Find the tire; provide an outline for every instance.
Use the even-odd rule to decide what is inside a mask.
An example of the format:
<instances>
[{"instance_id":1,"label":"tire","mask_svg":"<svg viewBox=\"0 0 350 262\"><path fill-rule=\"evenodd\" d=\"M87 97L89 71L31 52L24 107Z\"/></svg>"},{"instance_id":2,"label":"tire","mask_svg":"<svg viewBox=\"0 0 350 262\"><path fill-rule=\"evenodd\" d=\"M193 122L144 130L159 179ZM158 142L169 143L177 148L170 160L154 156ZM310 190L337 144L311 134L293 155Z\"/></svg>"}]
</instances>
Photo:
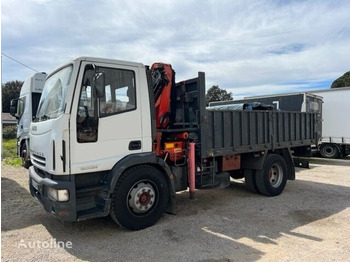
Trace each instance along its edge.
<instances>
[{"instance_id":1,"label":"tire","mask_svg":"<svg viewBox=\"0 0 350 262\"><path fill-rule=\"evenodd\" d=\"M139 230L151 226L156 223L164 212L168 205L169 195L169 190L167 182L162 173L157 169L153 167L145 165L133 167L126 171L119 179L113 193L110 214L113 220L122 227L131 230Z\"/></svg>"},{"instance_id":2,"label":"tire","mask_svg":"<svg viewBox=\"0 0 350 262\"><path fill-rule=\"evenodd\" d=\"M340 156L340 152L338 147L336 145L329 143L325 143L327 144L322 144L320 148L320 153L322 157L327 158L338 158Z\"/></svg>"},{"instance_id":3,"label":"tire","mask_svg":"<svg viewBox=\"0 0 350 262\"><path fill-rule=\"evenodd\" d=\"M266 158L264 165L262 170L256 170L256 176L255 174L256 184L257 188L260 193L269 196L276 196L282 193L286 185L287 179L287 165L283 157L279 155L275 154L269 154Z\"/></svg>"},{"instance_id":4,"label":"tire","mask_svg":"<svg viewBox=\"0 0 350 262\"><path fill-rule=\"evenodd\" d=\"M256 183L255 172L257 170L251 169L244 169L244 173L246 188L250 191L254 193L259 193Z\"/></svg>"},{"instance_id":5,"label":"tire","mask_svg":"<svg viewBox=\"0 0 350 262\"><path fill-rule=\"evenodd\" d=\"M243 173L241 169L239 170L237 170L229 171L230 175L231 178L235 179L239 179L244 178L244 171Z\"/></svg>"},{"instance_id":6,"label":"tire","mask_svg":"<svg viewBox=\"0 0 350 262\"><path fill-rule=\"evenodd\" d=\"M27 159L27 155L26 151L27 153L26 143L22 143L24 144L21 147L21 149L20 154L22 162L22 166L26 168L26 170L27 168L28 170L31 165L31 161Z\"/></svg>"}]
</instances>

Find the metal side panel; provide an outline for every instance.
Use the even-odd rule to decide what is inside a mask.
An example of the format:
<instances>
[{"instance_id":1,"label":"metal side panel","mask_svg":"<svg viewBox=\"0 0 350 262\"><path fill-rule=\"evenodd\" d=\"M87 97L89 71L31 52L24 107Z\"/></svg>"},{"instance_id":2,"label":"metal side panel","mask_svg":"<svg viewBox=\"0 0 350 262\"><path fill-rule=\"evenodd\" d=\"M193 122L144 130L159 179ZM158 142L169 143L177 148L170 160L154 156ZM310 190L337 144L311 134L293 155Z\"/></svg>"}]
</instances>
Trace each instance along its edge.
<instances>
[{"instance_id":1,"label":"metal side panel","mask_svg":"<svg viewBox=\"0 0 350 262\"><path fill-rule=\"evenodd\" d=\"M281 148L285 148L310 145L317 142L316 127L316 114L312 113L290 112L264 111L233 111L206 111L201 124L201 150L203 158L208 157L253 152L263 150L273 150Z\"/></svg>"}]
</instances>

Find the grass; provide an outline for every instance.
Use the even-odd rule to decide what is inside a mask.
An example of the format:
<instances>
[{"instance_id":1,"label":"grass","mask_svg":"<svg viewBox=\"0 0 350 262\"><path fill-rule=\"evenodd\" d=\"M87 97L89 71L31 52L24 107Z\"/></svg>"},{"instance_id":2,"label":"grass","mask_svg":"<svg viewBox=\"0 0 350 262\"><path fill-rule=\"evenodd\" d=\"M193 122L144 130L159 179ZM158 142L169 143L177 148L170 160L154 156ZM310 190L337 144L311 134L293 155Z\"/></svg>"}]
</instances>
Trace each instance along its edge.
<instances>
[{"instance_id":1,"label":"grass","mask_svg":"<svg viewBox=\"0 0 350 262\"><path fill-rule=\"evenodd\" d=\"M7 165L17 166L21 166L22 163L21 160L22 159L17 156L17 140L15 139L3 139L2 150L3 163Z\"/></svg>"}]
</instances>

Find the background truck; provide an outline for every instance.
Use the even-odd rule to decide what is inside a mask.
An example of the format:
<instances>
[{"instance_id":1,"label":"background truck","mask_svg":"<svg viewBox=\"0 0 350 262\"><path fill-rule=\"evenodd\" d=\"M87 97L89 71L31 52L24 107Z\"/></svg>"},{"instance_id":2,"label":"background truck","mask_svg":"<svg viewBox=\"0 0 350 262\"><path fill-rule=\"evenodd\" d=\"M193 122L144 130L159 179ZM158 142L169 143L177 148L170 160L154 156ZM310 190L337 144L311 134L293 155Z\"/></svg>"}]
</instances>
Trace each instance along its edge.
<instances>
[{"instance_id":1,"label":"background truck","mask_svg":"<svg viewBox=\"0 0 350 262\"><path fill-rule=\"evenodd\" d=\"M222 105L239 104L248 104L254 102L258 102L262 103L266 105L273 105L275 110L289 111L310 112L318 113L322 117L322 106L323 102L322 97L314 93L308 92L302 92L300 93L279 94L260 96L256 96L246 97L243 99L236 100L224 101L211 102L209 105L210 107Z\"/></svg>"},{"instance_id":2,"label":"background truck","mask_svg":"<svg viewBox=\"0 0 350 262\"><path fill-rule=\"evenodd\" d=\"M39 105L36 121L32 122L30 130L30 149L33 166L29 168L31 194L41 202L45 210L64 221L78 221L110 215L115 222L128 229L137 230L153 225L164 212L175 214L176 192L189 189L190 198L194 197L195 189L210 188L222 188L230 185L230 177L243 178L249 190L269 196L277 196L284 190L287 180L295 180L295 171L290 147L306 147L318 142L317 113L301 112L254 111L210 111L205 109L205 75L201 71L196 78L176 82L174 69L169 64L155 63L150 68L139 63L97 58L79 57L60 67L48 76Z\"/></svg>"},{"instance_id":3,"label":"background truck","mask_svg":"<svg viewBox=\"0 0 350 262\"><path fill-rule=\"evenodd\" d=\"M11 115L17 118L18 122L17 127L17 152L18 156L22 158L22 164L25 168L29 168L31 164L29 151L26 149L29 149L29 127L32 120L36 113L41 95L43 89L47 74L45 73L35 73L24 82L22 86L19 98L11 100L11 108L10 106Z\"/></svg>"},{"instance_id":4,"label":"background truck","mask_svg":"<svg viewBox=\"0 0 350 262\"><path fill-rule=\"evenodd\" d=\"M335 88L323 90L311 91L316 95L323 97L323 109L322 136L319 148L320 155L327 158L345 157L350 154L350 122L346 116L349 111L350 113L350 87L346 87L342 88Z\"/></svg>"}]
</instances>

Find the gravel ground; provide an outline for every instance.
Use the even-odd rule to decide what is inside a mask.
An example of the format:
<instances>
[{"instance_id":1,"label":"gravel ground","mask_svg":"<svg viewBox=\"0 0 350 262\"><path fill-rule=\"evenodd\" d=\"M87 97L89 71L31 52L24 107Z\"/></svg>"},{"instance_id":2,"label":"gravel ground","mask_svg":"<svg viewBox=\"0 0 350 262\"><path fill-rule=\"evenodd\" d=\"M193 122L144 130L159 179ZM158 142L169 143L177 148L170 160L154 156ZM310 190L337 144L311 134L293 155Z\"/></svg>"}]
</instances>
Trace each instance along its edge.
<instances>
[{"instance_id":1,"label":"gravel ground","mask_svg":"<svg viewBox=\"0 0 350 262\"><path fill-rule=\"evenodd\" d=\"M188 192L178 193L177 204L177 216L165 214L155 226L136 232L120 229L109 217L70 224L64 224L47 213L42 208L28 193L28 171L24 168L2 165L1 194L1 224L2 236L1 243L2 261L149 261L310 261L350 261L350 158L339 160L311 159L310 169L297 168L297 180L288 182L285 190L280 196L271 198L247 192L241 180L233 180L229 188L217 190L202 190L196 192L197 200L188 200Z\"/></svg>"}]
</instances>

